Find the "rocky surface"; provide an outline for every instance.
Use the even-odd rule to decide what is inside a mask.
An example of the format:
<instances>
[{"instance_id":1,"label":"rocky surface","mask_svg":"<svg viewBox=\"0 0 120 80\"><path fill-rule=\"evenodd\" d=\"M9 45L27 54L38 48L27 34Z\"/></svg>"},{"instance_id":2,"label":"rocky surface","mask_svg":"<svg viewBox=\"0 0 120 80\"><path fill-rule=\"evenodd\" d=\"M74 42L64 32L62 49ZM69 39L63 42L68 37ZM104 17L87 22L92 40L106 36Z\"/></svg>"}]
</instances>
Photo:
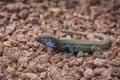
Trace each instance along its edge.
<instances>
[{"instance_id":1,"label":"rocky surface","mask_svg":"<svg viewBox=\"0 0 120 80\"><path fill-rule=\"evenodd\" d=\"M120 47L119 45L120 41L119 36L120 38L120 0L0 0L0 80L120 80ZM106 50L101 53L97 53L95 52L92 54L87 53L87 56L82 57L74 55L70 56L66 53L57 52L50 48L44 46L40 43L35 40L35 37L41 34L48 34L53 35L58 38L77 39L86 40L84 39L95 40L99 40L91 35L86 37L82 36L74 35L67 35L63 33L59 32L54 33L51 28L59 28L62 26L69 30L89 32L93 33L96 32L105 34L109 36L111 40L112 44L110 48Z\"/></svg>"}]
</instances>

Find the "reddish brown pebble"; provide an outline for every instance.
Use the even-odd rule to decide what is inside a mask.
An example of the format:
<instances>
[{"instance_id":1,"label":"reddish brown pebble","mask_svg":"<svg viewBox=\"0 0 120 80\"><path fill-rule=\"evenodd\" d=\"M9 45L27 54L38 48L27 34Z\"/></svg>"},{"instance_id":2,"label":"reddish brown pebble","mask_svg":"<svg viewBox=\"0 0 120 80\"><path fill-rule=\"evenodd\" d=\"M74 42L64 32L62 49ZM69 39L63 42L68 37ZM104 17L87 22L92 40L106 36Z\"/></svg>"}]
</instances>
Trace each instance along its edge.
<instances>
[{"instance_id":1,"label":"reddish brown pebble","mask_svg":"<svg viewBox=\"0 0 120 80\"><path fill-rule=\"evenodd\" d=\"M22 10L18 13L18 16L21 18L26 18L27 17L29 12L28 9L24 9Z\"/></svg>"},{"instance_id":2,"label":"reddish brown pebble","mask_svg":"<svg viewBox=\"0 0 120 80\"><path fill-rule=\"evenodd\" d=\"M88 68L87 68L83 74L86 78L90 78L94 76L95 75L92 69Z\"/></svg>"}]
</instances>

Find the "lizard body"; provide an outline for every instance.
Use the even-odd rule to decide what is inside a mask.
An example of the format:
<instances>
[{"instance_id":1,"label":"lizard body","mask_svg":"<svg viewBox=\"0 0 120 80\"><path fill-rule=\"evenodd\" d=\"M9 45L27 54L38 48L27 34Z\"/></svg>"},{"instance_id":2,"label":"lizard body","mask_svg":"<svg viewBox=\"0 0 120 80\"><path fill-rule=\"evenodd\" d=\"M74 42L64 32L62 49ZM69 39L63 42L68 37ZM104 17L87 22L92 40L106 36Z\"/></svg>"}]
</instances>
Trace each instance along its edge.
<instances>
[{"instance_id":1,"label":"lizard body","mask_svg":"<svg viewBox=\"0 0 120 80\"><path fill-rule=\"evenodd\" d=\"M62 39L58 39L53 36L49 35L43 35L36 37L36 40L42 43L46 46L56 49L63 52L67 52L71 54L75 53L80 51L85 52L103 51L105 49L109 48L111 44L111 42L108 36L103 34L95 33L91 33L92 34L96 37L100 38L103 40L101 41L97 41L81 40L76 40ZM71 31L65 30L59 30L62 32L72 34L81 35L86 36L90 34L90 33L82 32Z\"/></svg>"}]
</instances>

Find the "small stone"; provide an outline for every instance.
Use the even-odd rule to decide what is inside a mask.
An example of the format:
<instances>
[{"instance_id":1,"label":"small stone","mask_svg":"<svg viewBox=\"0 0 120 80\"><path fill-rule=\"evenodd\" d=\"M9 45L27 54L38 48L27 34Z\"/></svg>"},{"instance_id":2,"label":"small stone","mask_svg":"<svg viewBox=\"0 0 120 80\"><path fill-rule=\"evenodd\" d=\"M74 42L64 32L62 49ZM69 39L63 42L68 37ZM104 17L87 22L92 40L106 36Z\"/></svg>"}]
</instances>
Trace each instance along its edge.
<instances>
[{"instance_id":1,"label":"small stone","mask_svg":"<svg viewBox=\"0 0 120 80\"><path fill-rule=\"evenodd\" d=\"M120 76L120 67L114 67L112 70L112 76Z\"/></svg>"},{"instance_id":2,"label":"small stone","mask_svg":"<svg viewBox=\"0 0 120 80\"><path fill-rule=\"evenodd\" d=\"M86 15L80 15L79 13L78 17L81 18L86 19L86 20L90 19L90 17Z\"/></svg>"},{"instance_id":3,"label":"small stone","mask_svg":"<svg viewBox=\"0 0 120 80\"><path fill-rule=\"evenodd\" d=\"M69 75L70 76L65 76L65 80L75 80L74 77Z\"/></svg>"},{"instance_id":4,"label":"small stone","mask_svg":"<svg viewBox=\"0 0 120 80\"><path fill-rule=\"evenodd\" d=\"M0 43L0 56L4 55L3 54L4 46L3 48L2 43Z\"/></svg>"},{"instance_id":5,"label":"small stone","mask_svg":"<svg viewBox=\"0 0 120 80\"><path fill-rule=\"evenodd\" d=\"M66 39L71 39L71 37L72 36L68 35L67 34Z\"/></svg>"},{"instance_id":6,"label":"small stone","mask_svg":"<svg viewBox=\"0 0 120 80\"><path fill-rule=\"evenodd\" d=\"M27 17L29 12L28 9L24 9L22 10L18 13L18 16L21 18L26 18Z\"/></svg>"},{"instance_id":7,"label":"small stone","mask_svg":"<svg viewBox=\"0 0 120 80\"><path fill-rule=\"evenodd\" d=\"M79 13L75 12L73 14L74 17L78 16L78 14Z\"/></svg>"},{"instance_id":8,"label":"small stone","mask_svg":"<svg viewBox=\"0 0 120 80\"><path fill-rule=\"evenodd\" d=\"M62 68L64 65L64 63L60 62L58 64L57 62L57 67Z\"/></svg>"},{"instance_id":9,"label":"small stone","mask_svg":"<svg viewBox=\"0 0 120 80\"><path fill-rule=\"evenodd\" d=\"M15 71L16 70L12 67L8 66L6 70L7 70L7 72L11 73Z\"/></svg>"},{"instance_id":10,"label":"small stone","mask_svg":"<svg viewBox=\"0 0 120 80\"><path fill-rule=\"evenodd\" d=\"M95 75L92 69L88 68L87 68L83 74L86 78L90 78L94 76Z\"/></svg>"},{"instance_id":11,"label":"small stone","mask_svg":"<svg viewBox=\"0 0 120 80\"><path fill-rule=\"evenodd\" d=\"M4 7L8 10L11 11L15 11L16 9L15 5L13 4L8 4Z\"/></svg>"},{"instance_id":12,"label":"small stone","mask_svg":"<svg viewBox=\"0 0 120 80\"><path fill-rule=\"evenodd\" d=\"M8 13L6 12L0 12L0 18L8 17Z\"/></svg>"},{"instance_id":13,"label":"small stone","mask_svg":"<svg viewBox=\"0 0 120 80\"><path fill-rule=\"evenodd\" d=\"M84 77L80 78L80 80L87 80L85 79L87 78Z\"/></svg>"},{"instance_id":14,"label":"small stone","mask_svg":"<svg viewBox=\"0 0 120 80\"><path fill-rule=\"evenodd\" d=\"M13 13L10 17L10 21L13 22L14 20L18 20L17 13ZM18 22L18 24L19 24L19 23Z\"/></svg>"},{"instance_id":15,"label":"small stone","mask_svg":"<svg viewBox=\"0 0 120 80\"><path fill-rule=\"evenodd\" d=\"M118 36L117 39L117 45L120 46L120 36Z\"/></svg>"},{"instance_id":16,"label":"small stone","mask_svg":"<svg viewBox=\"0 0 120 80\"><path fill-rule=\"evenodd\" d=\"M120 59L112 59L112 61L110 61L111 65L116 66L120 66Z\"/></svg>"},{"instance_id":17,"label":"small stone","mask_svg":"<svg viewBox=\"0 0 120 80\"><path fill-rule=\"evenodd\" d=\"M40 76L42 78L46 78L46 76L47 72L42 72Z\"/></svg>"},{"instance_id":18,"label":"small stone","mask_svg":"<svg viewBox=\"0 0 120 80\"><path fill-rule=\"evenodd\" d=\"M16 26L17 25L14 24L6 26L6 33L9 34L13 33L14 29L15 31Z\"/></svg>"},{"instance_id":19,"label":"small stone","mask_svg":"<svg viewBox=\"0 0 120 80\"><path fill-rule=\"evenodd\" d=\"M17 40L20 42L27 42L26 38L25 40L25 35L21 34L18 36L17 35Z\"/></svg>"},{"instance_id":20,"label":"small stone","mask_svg":"<svg viewBox=\"0 0 120 80\"><path fill-rule=\"evenodd\" d=\"M79 73L75 73L74 75L76 80L79 80L81 76Z\"/></svg>"},{"instance_id":21,"label":"small stone","mask_svg":"<svg viewBox=\"0 0 120 80\"><path fill-rule=\"evenodd\" d=\"M43 54L45 55L41 55L39 58L39 62L40 64L44 63L44 64L48 62L49 62L49 57L51 57L47 54Z\"/></svg>"},{"instance_id":22,"label":"small stone","mask_svg":"<svg viewBox=\"0 0 120 80\"><path fill-rule=\"evenodd\" d=\"M3 41L3 45L9 47L11 47L12 46L10 42L9 41L5 41L4 43Z\"/></svg>"},{"instance_id":23,"label":"small stone","mask_svg":"<svg viewBox=\"0 0 120 80\"><path fill-rule=\"evenodd\" d=\"M24 75L29 78L31 79L29 80L41 80L41 79L37 74L31 73L25 73Z\"/></svg>"},{"instance_id":24,"label":"small stone","mask_svg":"<svg viewBox=\"0 0 120 80\"><path fill-rule=\"evenodd\" d=\"M29 61L28 57L21 57L18 61L19 64L27 63Z\"/></svg>"},{"instance_id":25,"label":"small stone","mask_svg":"<svg viewBox=\"0 0 120 80\"><path fill-rule=\"evenodd\" d=\"M69 62L69 66L76 66L80 65L79 61L75 59Z\"/></svg>"},{"instance_id":26,"label":"small stone","mask_svg":"<svg viewBox=\"0 0 120 80\"><path fill-rule=\"evenodd\" d=\"M0 21L0 27L4 25L5 25L4 22L5 21ZM0 37L1 35L3 33L0 33Z\"/></svg>"},{"instance_id":27,"label":"small stone","mask_svg":"<svg viewBox=\"0 0 120 80\"><path fill-rule=\"evenodd\" d=\"M102 59L96 58L93 62L94 65L99 66L105 66L105 62L106 63L108 62L104 59Z\"/></svg>"},{"instance_id":28,"label":"small stone","mask_svg":"<svg viewBox=\"0 0 120 80\"><path fill-rule=\"evenodd\" d=\"M55 8L55 7L50 10L53 12L58 13L62 12L62 9L60 8Z\"/></svg>"},{"instance_id":29,"label":"small stone","mask_svg":"<svg viewBox=\"0 0 120 80\"><path fill-rule=\"evenodd\" d=\"M63 78L60 74L56 74L54 79L57 80L64 80L64 76Z\"/></svg>"},{"instance_id":30,"label":"small stone","mask_svg":"<svg viewBox=\"0 0 120 80\"><path fill-rule=\"evenodd\" d=\"M87 36L88 39L92 41L93 40L97 40L93 34L91 34Z\"/></svg>"},{"instance_id":31,"label":"small stone","mask_svg":"<svg viewBox=\"0 0 120 80\"><path fill-rule=\"evenodd\" d=\"M75 31L80 32L78 31L80 27L76 26L77 25L72 25L71 28L74 32ZM76 36L78 36L77 34ZM76 22L76 24L77 24L77 23Z\"/></svg>"},{"instance_id":32,"label":"small stone","mask_svg":"<svg viewBox=\"0 0 120 80\"><path fill-rule=\"evenodd\" d=\"M16 12L23 9L23 8L27 8L29 7L25 5L21 2L16 2L18 3L13 3L15 4L11 3L7 4L4 8L9 11L12 12Z\"/></svg>"},{"instance_id":33,"label":"small stone","mask_svg":"<svg viewBox=\"0 0 120 80\"><path fill-rule=\"evenodd\" d=\"M101 74L102 78L106 80L110 80L111 79L112 69L110 68L108 69L107 69L102 73Z\"/></svg>"},{"instance_id":34,"label":"small stone","mask_svg":"<svg viewBox=\"0 0 120 80\"><path fill-rule=\"evenodd\" d=\"M38 23L39 17L39 13L38 13L32 12L34 13L30 13L27 18L27 21L30 22L34 23Z\"/></svg>"},{"instance_id":35,"label":"small stone","mask_svg":"<svg viewBox=\"0 0 120 80\"><path fill-rule=\"evenodd\" d=\"M53 67L49 73L48 71L48 77L54 76L59 73L59 70L55 67Z\"/></svg>"},{"instance_id":36,"label":"small stone","mask_svg":"<svg viewBox=\"0 0 120 80\"><path fill-rule=\"evenodd\" d=\"M51 60L51 63L56 63L60 62L62 58L60 54L55 54L52 58L51 56L50 62Z\"/></svg>"},{"instance_id":37,"label":"small stone","mask_svg":"<svg viewBox=\"0 0 120 80\"><path fill-rule=\"evenodd\" d=\"M98 68L94 69L94 73L97 75L100 75L102 72L106 70L106 68Z\"/></svg>"}]
</instances>

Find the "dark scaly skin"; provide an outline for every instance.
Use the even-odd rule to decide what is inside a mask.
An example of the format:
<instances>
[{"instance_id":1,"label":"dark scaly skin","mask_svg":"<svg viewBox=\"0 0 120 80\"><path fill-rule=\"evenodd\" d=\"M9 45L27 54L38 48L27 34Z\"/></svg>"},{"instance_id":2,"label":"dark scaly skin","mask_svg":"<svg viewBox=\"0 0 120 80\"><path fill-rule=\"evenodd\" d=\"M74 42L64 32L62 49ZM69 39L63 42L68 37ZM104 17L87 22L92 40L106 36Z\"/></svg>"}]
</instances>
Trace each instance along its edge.
<instances>
[{"instance_id":1,"label":"dark scaly skin","mask_svg":"<svg viewBox=\"0 0 120 80\"><path fill-rule=\"evenodd\" d=\"M101 41L96 41L82 40L75 40L61 39L56 39L55 37L48 35L42 35L37 37L36 40L42 43L46 46L54 48L54 49L58 49L59 51L63 51L63 52L65 51L71 54L75 53L76 52L82 51L83 52L92 52L96 51L96 52L105 50L106 49L110 47L111 43L111 42L108 36L103 34L95 33L91 33L92 34L96 37L100 38L103 40ZM65 33L80 35L86 36L90 34L90 33L82 32L71 31L65 30L57 30ZM44 40L40 40L42 39L44 38ZM50 43L48 44L46 45L46 43ZM54 46L53 44L54 42Z\"/></svg>"}]
</instances>

